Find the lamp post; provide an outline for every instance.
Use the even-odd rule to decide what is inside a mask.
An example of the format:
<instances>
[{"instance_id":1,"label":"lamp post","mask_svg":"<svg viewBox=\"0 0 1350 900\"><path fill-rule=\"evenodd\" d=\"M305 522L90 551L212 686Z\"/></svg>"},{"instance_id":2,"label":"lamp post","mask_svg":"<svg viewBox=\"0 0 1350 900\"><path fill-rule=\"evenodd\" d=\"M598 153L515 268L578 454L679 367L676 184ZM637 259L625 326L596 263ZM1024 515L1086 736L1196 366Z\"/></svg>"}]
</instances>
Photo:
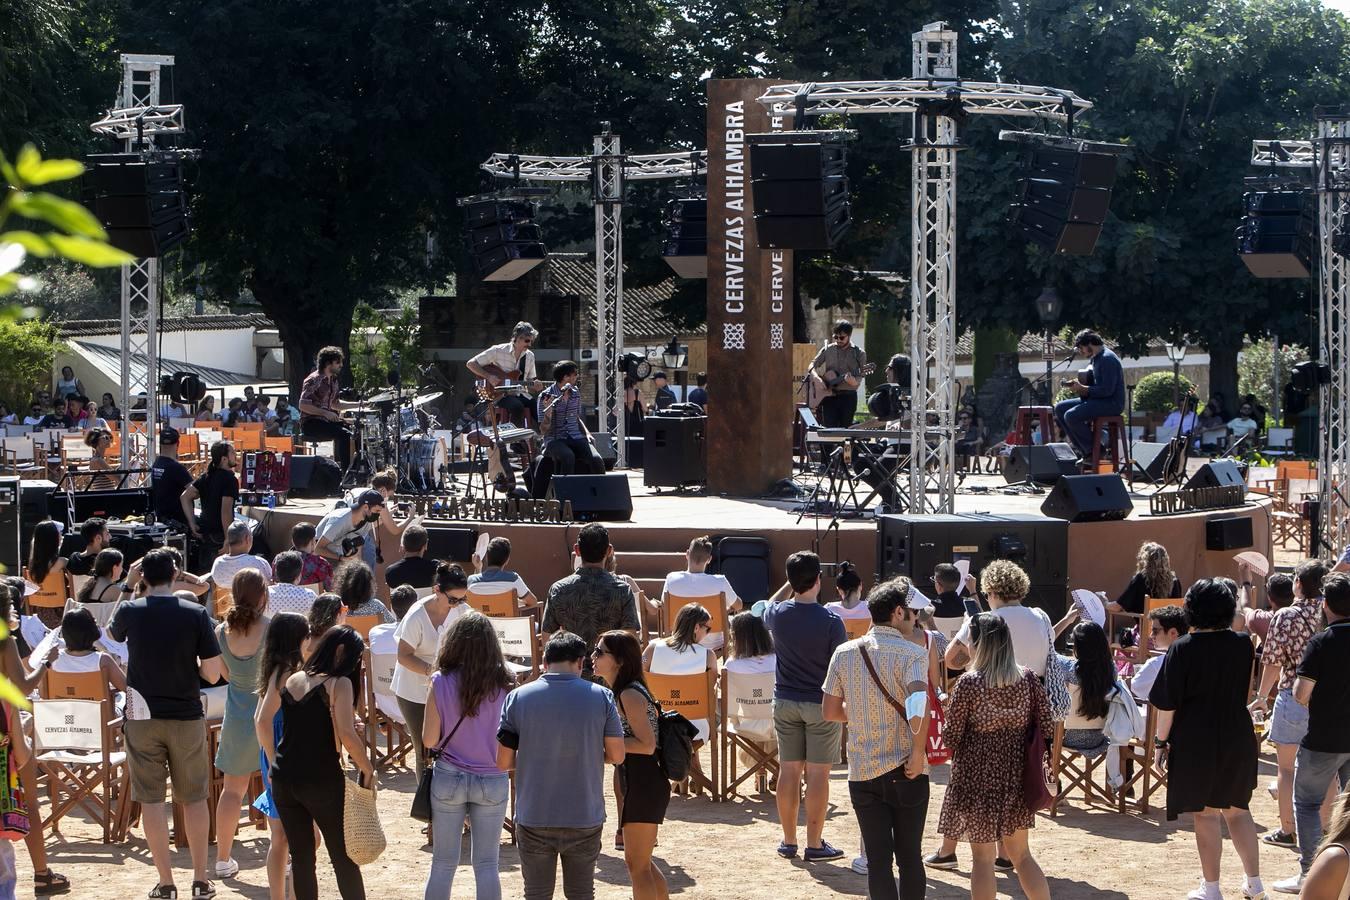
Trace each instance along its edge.
<instances>
[{"instance_id":1,"label":"lamp post","mask_svg":"<svg viewBox=\"0 0 1350 900\"><path fill-rule=\"evenodd\" d=\"M1046 405L1053 405L1054 394L1053 389L1053 369L1054 353L1052 328L1058 320L1062 307L1062 302L1055 289L1047 286L1036 299L1036 306L1043 328L1043 359L1046 367L1045 382Z\"/></svg>"},{"instance_id":2,"label":"lamp post","mask_svg":"<svg viewBox=\"0 0 1350 900\"><path fill-rule=\"evenodd\" d=\"M671 340L662 350L662 360L665 368L674 372L676 384L683 388L684 384L682 370L686 364L688 355L688 346L678 344L678 336L672 336Z\"/></svg>"},{"instance_id":3,"label":"lamp post","mask_svg":"<svg viewBox=\"0 0 1350 900\"><path fill-rule=\"evenodd\" d=\"M1174 404L1180 416L1181 414L1180 377L1180 367L1185 358L1187 351L1187 343L1184 338L1173 343L1166 345L1166 353L1174 368Z\"/></svg>"}]
</instances>

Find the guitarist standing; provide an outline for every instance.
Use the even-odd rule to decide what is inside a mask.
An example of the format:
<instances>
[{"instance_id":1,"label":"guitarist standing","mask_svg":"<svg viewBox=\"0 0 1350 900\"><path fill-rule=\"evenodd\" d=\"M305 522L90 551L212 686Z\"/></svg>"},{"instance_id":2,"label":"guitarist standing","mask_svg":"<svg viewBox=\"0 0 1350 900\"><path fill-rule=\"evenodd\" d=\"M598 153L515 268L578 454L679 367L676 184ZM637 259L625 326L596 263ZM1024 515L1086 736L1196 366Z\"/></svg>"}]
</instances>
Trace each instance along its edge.
<instances>
[{"instance_id":1,"label":"guitarist standing","mask_svg":"<svg viewBox=\"0 0 1350 900\"><path fill-rule=\"evenodd\" d=\"M823 369L821 377L830 393L820 401L819 416L821 425L828 428L847 427L851 425L858 405L858 393L867 359L864 351L851 343L852 324L845 319L835 323L832 333L832 344L821 349L810 365L810 370Z\"/></svg>"},{"instance_id":2,"label":"guitarist standing","mask_svg":"<svg viewBox=\"0 0 1350 900\"><path fill-rule=\"evenodd\" d=\"M531 348L538 332L530 323L522 321L515 324L510 341L488 347L467 362L467 368L478 378L495 388L507 380L522 382L522 386L499 397L496 404L512 421L520 422L525 411L534 407L528 395L539 390L544 386L537 380L535 358Z\"/></svg>"}]
</instances>

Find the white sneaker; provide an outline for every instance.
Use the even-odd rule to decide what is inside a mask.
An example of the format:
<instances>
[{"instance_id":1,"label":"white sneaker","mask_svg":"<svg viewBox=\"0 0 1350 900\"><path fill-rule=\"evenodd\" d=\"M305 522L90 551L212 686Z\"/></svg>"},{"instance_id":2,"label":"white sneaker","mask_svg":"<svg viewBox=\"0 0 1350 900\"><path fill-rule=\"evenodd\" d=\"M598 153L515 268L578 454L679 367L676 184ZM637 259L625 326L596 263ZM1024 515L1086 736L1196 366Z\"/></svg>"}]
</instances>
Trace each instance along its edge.
<instances>
[{"instance_id":1,"label":"white sneaker","mask_svg":"<svg viewBox=\"0 0 1350 900\"><path fill-rule=\"evenodd\" d=\"M1246 900L1268 900L1268 894L1263 888L1259 889L1253 889L1248 878L1245 875L1242 884L1241 896Z\"/></svg>"},{"instance_id":2,"label":"white sneaker","mask_svg":"<svg viewBox=\"0 0 1350 900\"><path fill-rule=\"evenodd\" d=\"M852 861L850 865L851 870L859 874L864 876L868 874L868 859L864 856L859 856Z\"/></svg>"},{"instance_id":3,"label":"white sneaker","mask_svg":"<svg viewBox=\"0 0 1350 900\"><path fill-rule=\"evenodd\" d=\"M1222 900L1222 892L1216 889L1212 894L1208 889L1205 882L1202 880L1200 886L1190 892L1186 895L1188 900Z\"/></svg>"},{"instance_id":4,"label":"white sneaker","mask_svg":"<svg viewBox=\"0 0 1350 900\"><path fill-rule=\"evenodd\" d=\"M237 861L230 859L216 862L214 869L215 875L218 879L223 879L232 877L239 872L240 867Z\"/></svg>"},{"instance_id":5,"label":"white sneaker","mask_svg":"<svg viewBox=\"0 0 1350 900\"><path fill-rule=\"evenodd\" d=\"M1270 887L1276 892L1296 895L1300 893L1304 879L1304 875L1299 875L1274 882Z\"/></svg>"}]
</instances>

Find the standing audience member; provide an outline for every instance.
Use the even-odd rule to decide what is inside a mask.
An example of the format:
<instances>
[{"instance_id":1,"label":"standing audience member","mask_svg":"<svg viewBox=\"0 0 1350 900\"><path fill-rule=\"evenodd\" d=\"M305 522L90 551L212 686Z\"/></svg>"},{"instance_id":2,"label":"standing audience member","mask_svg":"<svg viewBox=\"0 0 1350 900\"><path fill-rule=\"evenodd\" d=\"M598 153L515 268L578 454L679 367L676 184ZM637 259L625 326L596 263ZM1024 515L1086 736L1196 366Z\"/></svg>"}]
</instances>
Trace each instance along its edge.
<instances>
[{"instance_id":1,"label":"standing audience member","mask_svg":"<svg viewBox=\"0 0 1350 900\"><path fill-rule=\"evenodd\" d=\"M276 584L269 585L266 613L269 617L283 611L293 612L303 616L307 615L317 596L310 588L298 586L303 570L303 558L299 552L292 550L277 554L273 562L273 571Z\"/></svg>"},{"instance_id":2,"label":"standing audience member","mask_svg":"<svg viewBox=\"0 0 1350 900\"><path fill-rule=\"evenodd\" d=\"M234 508L239 496L238 482L234 470L237 465L237 454L229 441L218 441L212 445L207 471L184 490L180 498L180 504L190 532L200 543L198 562L200 571L208 571L223 548L227 530L234 521ZM201 516L199 521L194 515L193 501L201 500Z\"/></svg>"},{"instance_id":3,"label":"standing audience member","mask_svg":"<svg viewBox=\"0 0 1350 900\"><path fill-rule=\"evenodd\" d=\"M1022 602L1031 588L1027 573L1015 563L1007 560L996 560L985 567L980 574L980 586L993 614L1007 622L1017 665L1029 669L1039 678L1044 678L1047 660L1053 644L1054 627L1043 610L1023 606ZM945 654L947 666L954 669L963 668L971 657L972 631L968 620L955 635Z\"/></svg>"},{"instance_id":4,"label":"standing audience member","mask_svg":"<svg viewBox=\"0 0 1350 900\"><path fill-rule=\"evenodd\" d=\"M1334 804L1325 839L1317 848L1315 860L1304 881L1301 893L1302 900L1342 900L1350 895L1350 789L1339 795Z\"/></svg>"},{"instance_id":5,"label":"standing audience member","mask_svg":"<svg viewBox=\"0 0 1350 900\"><path fill-rule=\"evenodd\" d=\"M842 644L834 651L823 684L823 715L826 720L848 724L848 788L860 829L868 865L868 893L872 900L922 900L927 886L921 850L929 796L925 754L928 728L927 691L930 650L905 638L920 610L911 607L912 585L907 578L896 578L876 586L867 599L873 625L865 636ZM895 878L891 860L898 862L899 878Z\"/></svg>"},{"instance_id":6,"label":"standing audience member","mask_svg":"<svg viewBox=\"0 0 1350 900\"><path fill-rule=\"evenodd\" d=\"M633 900L666 900L668 891L666 879L652 859L659 826L663 824L672 789L657 757L659 705L649 692L643 674L643 662L637 638L625 631L610 631L602 634L592 654L595 671L614 691L624 736L624 758L617 770L623 801L619 813L625 861L631 879Z\"/></svg>"},{"instance_id":7,"label":"standing audience member","mask_svg":"<svg viewBox=\"0 0 1350 900\"><path fill-rule=\"evenodd\" d=\"M319 584L324 591L331 589L332 565L328 560L314 551L317 541L315 525L303 521L292 528L292 548L302 556L303 568L298 583L302 585L310 585Z\"/></svg>"},{"instance_id":8,"label":"standing audience member","mask_svg":"<svg viewBox=\"0 0 1350 900\"><path fill-rule=\"evenodd\" d=\"M1323 560L1309 559L1300 564L1295 570L1295 600L1290 607L1280 610L1272 617L1262 649L1262 670L1256 697L1249 708L1271 715L1267 735L1276 748L1277 766L1277 794L1281 829L1263 836L1264 843L1290 848L1296 848L1293 795L1294 768L1299 747L1308 728L1308 708L1295 700L1293 690L1297 669L1307 643L1322 627L1322 582L1329 568ZM1269 708L1267 698L1278 680L1278 691L1272 712Z\"/></svg>"},{"instance_id":9,"label":"standing audience member","mask_svg":"<svg viewBox=\"0 0 1350 900\"><path fill-rule=\"evenodd\" d=\"M806 861L825 861L840 858L844 853L823 840L830 770L839 760L841 729L839 723L827 721L822 714L822 686L833 651L847 639L843 622L819 603L821 565L817 554L797 551L787 558L786 571L793 598L770 604L762 616L772 635L777 656L773 711L780 761L780 776L776 794L783 838L776 852L785 859L797 856L797 822L801 796L799 787L804 775L807 843L803 856Z\"/></svg>"},{"instance_id":10,"label":"standing audience member","mask_svg":"<svg viewBox=\"0 0 1350 900\"><path fill-rule=\"evenodd\" d=\"M1188 633L1189 628L1184 609L1179 606L1169 606L1152 610L1148 615L1152 645L1156 650L1165 651L1181 637ZM1137 670L1130 682L1131 691L1138 699L1146 701L1166 656L1154 654Z\"/></svg>"},{"instance_id":11,"label":"standing audience member","mask_svg":"<svg viewBox=\"0 0 1350 900\"><path fill-rule=\"evenodd\" d=\"M1256 829L1248 808L1257 778L1257 742L1246 704L1254 652L1249 639L1230 630L1237 604L1233 592L1217 580L1201 580L1192 585L1185 598L1185 609L1191 631L1170 646L1148 699L1157 710L1156 741L1158 764L1167 771L1167 819L1172 822L1182 813L1193 813L1197 848L1204 883L1188 894L1189 900L1222 900L1219 882L1223 842L1219 819L1225 822L1245 873L1243 897L1263 897Z\"/></svg>"},{"instance_id":12,"label":"standing audience member","mask_svg":"<svg viewBox=\"0 0 1350 900\"><path fill-rule=\"evenodd\" d=\"M467 577L459 565L440 563L435 572L436 581L434 592L414 605L398 625L395 636L398 642L397 661L391 686L403 719L412 735L421 735L431 675L435 672L441 632L471 609L463 602L467 589ZM426 764L425 754L418 752L415 768L419 778Z\"/></svg>"},{"instance_id":13,"label":"standing audience member","mask_svg":"<svg viewBox=\"0 0 1350 900\"><path fill-rule=\"evenodd\" d=\"M436 751L431 791L433 822L433 855L423 900L448 900L460 858L465 821L470 823L469 840L478 900L500 900L499 840L509 795L509 776L498 767L497 733L507 693L514 685L492 623L483 615L470 610L448 627L438 649L420 740L423 747Z\"/></svg>"},{"instance_id":14,"label":"standing audience member","mask_svg":"<svg viewBox=\"0 0 1350 900\"><path fill-rule=\"evenodd\" d=\"M1295 597L1294 580L1290 575L1282 573L1273 573L1266 581L1266 596L1269 608L1258 608L1252 601L1253 594L1251 581L1244 581L1242 586L1243 602L1239 611L1243 621L1243 629L1256 637L1263 644L1268 634L1270 623L1278 611L1292 605Z\"/></svg>"},{"instance_id":15,"label":"standing audience member","mask_svg":"<svg viewBox=\"0 0 1350 900\"><path fill-rule=\"evenodd\" d=\"M1136 572L1118 599L1105 605L1109 612L1126 612L1138 615L1144 612L1145 598L1181 598L1182 587L1171 567L1167 550L1161 544L1149 541L1141 544L1136 559Z\"/></svg>"},{"instance_id":16,"label":"standing audience member","mask_svg":"<svg viewBox=\"0 0 1350 900\"><path fill-rule=\"evenodd\" d=\"M695 377L696 386L689 391L688 398L689 402L695 403L702 407L706 410L708 401L707 386L707 377L706 372L698 372Z\"/></svg>"},{"instance_id":17,"label":"standing audience member","mask_svg":"<svg viewBox=\"0 0 1350 900\"><path fill-rule=\"evenodd\" d=\"M385 574L385 582L391 589L406 584L418 588L431 588L437 569L437 564L435 560L424 558L429 538L426 529L420 525L411 525L404 530L400 540L402 558L388 567Z\"/></svg>"},{"instance_id":18,"label":"standing audience member","mask_svg":"<svg viewBox=\"0 0 1350 900\"><path fill-rule=\"evenodd\" d=\"M352 629L343 625L326 633L307 659L303 669L289 676L281 693L282 722L279 739L273 744L269 731L260 728L258 736L271 761L272 798L280 816L290 850L295 900L316 900L319 896L316 873L315 827L323 837L342 900L363 900L365 892L360 868L347 856L343 823L344 776L338 742L359 769L362 786L375 786L375 772L355 723L355 699L358 688L364 643Z\"/></svg>"},{"instance_id":19,"label":"standing audience member","mask_svg":"<svg viewBox=\"0 0 1350 900\"><path fill-rule=\"evenodd\" d=\"M76 599L82 604L108 602L114 602L122 596L124 586L122 580L124 556L120 551L109 548L100 551L94 560L91 576L79 590Z\"/></svg>"},{"instance_id":20,"label":"standing audience member","mask_svg":"<svg viewBox=\"0 0 1350 900\"><path fill-rule=\"evenodd\" d=\"M221 590L231 585L236 574L243 569L253 569L259 571L264 577L265 582L271 580L273 576L272 566L265 559L251 553L253 542L252 530L249 524L243 521L235 521L230 524L226 531L225 554L214 559L210 569L210 580Z\"/></svg>"},{"instance_id":21,"label":"standing audience member","mask_svg":"<svg viewBox=\"0 0 1350 900\"><path fill-rule=\"evenodd\" d=\"M169 838L165 783L172 778L174 801L183 805L185 827L193 871L192 898L213 898L216 891L207 877L209 811L207 805L210 765L200 692L201 680L214 684L224 675L218 642L204 607L171 594L177 567L174 555L164 549L154 549L140 561L148 595L122 604L107 628L113 639L126 642L129 658L127 676L128 692L124 731L133 800L142 803L142 822L159 881L149 895L152 899L176 897Z\"/></svg>"},{"instance_id":22,"label":"standing audience member","mask_svg":"<svg viewBox=\"0 0 1350 900\"><path fill-rule=\"evenodd\" d=\"M272 795L270 776L271 760L281 736L281 693L288 678L303 666L301 650L309 631L308 622L297 614L282 612L273 617L265 633L257 687L262 696L254 720L255 735L260 746L259 761L265 792L252 804L267 817L270 837L266 861L270 900L287 900L286 884L289 848Z\"/></svg>"},{"instance_id":23,"label":"standing audience member","mask_svg":"<svg viewBox=\"0 0 1350 900\"><path fill-rule=\"evenodd\" d=\"M667 575L662 590L662 596L685 598L691 597L706 598L720 594L724 597L727 613L740 609L740 600L727 578L721 574L713 574L706 571L713 557L713 544L708 536L693 538L686 552L687 567L685 571L672 572ZM715 651L723 646L725 637L721 631L707 633L703 640L706 646Z\"/></svg>"},{"instance_id":24,"label":"standing audience member","mask_svg":"<svg viewBox=\"0 0 1350 900\"><path fill-rule=\"evenodd\" d=\"M554 583L550 588L545 604L540 629L545 638L556 631L568 631L585 641L588 653L603 632L613 630L640 631L635 603L628 585L605 570L606 561L614 552L607 529L598 523L589 523L580 530L574 549L582 564L573 574ZM589 677L591 660L587 654L583 654L583 670Z\"/></svg>"},{"instance_id":25,"label":"standing audience member","mask_svg":"<svg viewBox=\"0 0 1350 900\"><path fill-rule=\"evenodd\" d=\"M38 588L28 603L35 615L47 629L58 627L63 613L65 600L75 595L72 578L66 567L67 559L59 555L61 540L61 529L55 521L44 520L36 523L31 540L25 577Z\"/></svg>"},{"instance_id":26,"label":"standing audience member","mask_svg":"<svg viewBox=\"0 0 1350 900\"><path fill-rule=\"evenodd\" d=\"M511 585L516 593L518 606L522 608L531 608L538 605L538 601L518 573L508 568L512 547L510 540L503 537L491 538L488 543L481 561L475 559L475 563L481 562L481 571L470 575L468 579L469 593L499 593L502 589L502 585Z\"/></svg>"},{"instance_id":27,"label":"standing audience member","mask_svg":"<svg viewBox=\"0 0 1350 900\"><path fill-rule=\"evenodd\" d=\"M1039 725L1042 735L1054 734L1049 705L1043 686L1031 672L1018 665L1010 622L996 611L975 616L966 630L975 639L970 667L952 689L946 713L943 739L953 756L949 786L944 797L937 830L948 840L972 844L971 894L973 900L993 900L995 893L995 860L1000 842L1013 866L1024 894L1031 900L1049 900L1050 892L1045 876L1029 850L1028 829L1034 827L1034 812L1028 808L1023 786L1023 763L1030 727Z\"/></svg>"},{"instance_id":28,"label":"standing audience member","mask_svg":"<svg viewBox=\"0 0 1350 900\"><path fill-rule=\"evenodd\" d=\"M377 616L381 622L391 622L395 620L387 607L375 595L374 577L371 569L363 562L353 559L344 563L336 570L334 578L334 591L338 594L346 608L348 617Z\"/></svg>"},{"instance_id":29,"label":"standing audience member","mask_svg":"<svg viewBox=\"0 0 1350 900\"><path fill-rule=\"evenodd\" d=\"M61 375L55 382L54 398L63 400L69 397L82 395L86 392L81 382L75 375L71 366L62 366Z\"/></svg>"},{"instance_id":30,"label":"standing audience member","mask_svg":"<svg viewBox=\"0 0 1350 900\"><path fill-rule=\"evenodd\" d=\"M582 678L582 663L589 649L585 638L561 630L550 637L544 649L545 673L538 679L508 694L498 733L498 768L505 772L515 771L516 803L516 833L525 900L549 900L553 897L558 865L561 858L564 892L568 900L593 900L594 879L605 816L603 793L604 764L621 764L626 756L623 729L611 691Z\"/></svg>"},{"instance_id":31,"label":"standing audience member","mask_svg":"<svg viewBox=\"0 0 1350 900\"><path fill-rule=\"evenodd\" d=\"M225 710L215 762L223 777L223 786L216 808L217 858L215 873L217 878L231 878L239 871L239 863L232 858L232 847L238 824L241 802L254 773L259 771L259 746L254 726L258 695L258 673L264 636L269 622L264 613L268 600L267 584L261 572L250 568L240 570L233 578L231 605L215 632L228 680Z\"/></svg>"},{"instance_id":32,"label":"standing audience member","mask_svg":"<svg viewBox=\"0 0 1350 900\"><path fill-rule=\"evenodd\" d=\"M80 527L80 535L85 546L82 550L70 554L67 558L67 569L74 576L87 576L91 574L96 556L110 544L105 520L97 516L84 520Z\"/></svg>"},{"instance_id":33,"label":"standing audience member","mask_svg":"<svg viewBox=\"0 0 1350 900\"><path fill-rule=\"evenodd\" d=\"M176 429L166 426L161 429L158 441L158 454L152 462L150 473L151 483L151 505L157 521L162 524L174 524L185 530L190 519L185 519L181 498L183 493L193 482L192 476L178 459L180 436Z\"/></svg>"},{"instance_id":34,"label":"standing audience member","mask_svg":"<svg viewBox=\"0 0 1350 900\"><path fill-rule=\"evenodd\" d=\"M1323 604L1328 626L1308 640L1298 667L1294 693L1295 700L1308 709L1308 727L1297 752L1293 790L1295 817L1300 858L1300 875L1273 883L1274 890L1284 893L1298 893L1314 864L1317 849L1323 837L1320 810L1327 795L1350 787L1350 718L1345 714L1350 708L1350 575L1336 573L1327 577L1322 584Z\"/></svg>"}]
</instances>

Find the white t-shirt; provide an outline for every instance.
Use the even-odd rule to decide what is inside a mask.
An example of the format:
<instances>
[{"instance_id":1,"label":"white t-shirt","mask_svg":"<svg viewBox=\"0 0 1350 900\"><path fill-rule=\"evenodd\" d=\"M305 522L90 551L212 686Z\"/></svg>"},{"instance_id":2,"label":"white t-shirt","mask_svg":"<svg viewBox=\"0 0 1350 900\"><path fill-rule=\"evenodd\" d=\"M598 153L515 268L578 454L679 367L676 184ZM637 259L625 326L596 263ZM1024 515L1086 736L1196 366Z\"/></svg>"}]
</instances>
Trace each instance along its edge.
<instances>
[{"instance_id":1,"label":"white t-shirt","mask_svg":"<svg viewBox=\"0 0 1350 900\"><path fill-rule=\"evenodd\" d=\"M261 572L267 581L271 582L273 575L271 565L264 559L252 554L239 554L218 557L214 560L210 575L212 582L219 587L228 590L232 589L233 578L237 572L247 568L252 568Z\"/></svg>"},{"instance_id":2,"label":"white t-shirt","mask_svg":"<svg viewBox=\"0 0 1350 900\"><path fill-rule=\"evenodd\" d=\"M383 655L397 655L398 642L395 636L398 625L393 623L382 623L372 627L369 632L368 647L372 657ZM404 721L395 698L387 694L375 692L376 707L386 716L401 723ZM395 664L395 674L400 667Z\"/></svg>"},{"instance_id":3,"label":"white t-shirt","mask_svg":"<svg viewBox=\"0 0 1350 900\"><path fill-rule=\"evenodd\" d=\"M1132 693L1141 700L1147 701L1151 689L1159 673L1164 656L1160 655L1152 655L1135 673L1130 685Z\"/></svg>"},{"instance_id":4,"label":"white t-shirt","mask_svg":"<svg viewBox=\"0 0 1350 900\"><path fill-rule=\"evenodd\" d=\"M706 597L724 593L728 611L739 598L725 575L702 572L676 571L668 574L663 587L663 593L676 597ZM717 650L723 646L725 637L722 631L708 633L700 643L711 650Z\"/></svg>"},{"instance_id":5,"label":"white t-shirt","mask_svg":"<svg viewBox=\"0 0 1350 900\"><path fill-rule=\"evenodd\" d=\"M728 671L736 674L745 675L770 674L776 673L776 654L771 653L766 656L729 659L723 667Z\"/></svg>"},{"instance_id":6,"label":"white t-shirt","mask_svg":"<svg viewBox=\"0 0 1350 900\"><path fill-rule=\"evenodd\" d=\"M468 585L468 591L473 594L488 595L504 593L509 588L514 590L518 599L523 598L529 593L529 589L521 577L517 573L513 582L502 578L486 579L482 576L476 574L469 576Z\"/></svg>"},{"instance_id":7,"label":"white t-shirt","mask_svg":"<svg viewBox=\"0 0 1350 900\"><path fill-rule=\"evenodd\" d=\"M394 632L395 640L409 643L418 659L430 665L434 665L439 647L440 635L455 621L472 609L468 603L452 605L440 629L434 628L425 606L435 599L434 595L418 601L407 613ZM430 686L430 677L413 671L400 664L396 665L391 687L398 697L416 703L425 703ZM394 652L398 652L396 642Z\"/></svg>"},{"instance_id":8,"label":"white t-shirt","mask_svg":"<svg viewBox=\"0 0 1350 900\"><path fill-rule=\"evenodd\" d=\"M1008 623L1017 665L1030 669L1038 677L1044 677L1046 661L1050 648L1050 636L1053 627L1046 613L1039 609L1016 605L1001 607L991 611ZM970 624L968 619L953 638L967 647L971 647Z\"/></svg>"},{"instance_id":9,"label":"white t-shirt","mask_svg":"<svg viewBox=\"0 0 1350 900\"><path fill-rule=\"evenodd\" d=\"M100 671L101 663L101 653L96 651L82 655L72 655L63 647L51 665L51 670L56 672L73 674L95 672Z\"/></svg>"},{"instance_id":10,"label":"white t-shirt","mask_svg":"<svg viewBox=\"0 0 1350 900\"><path fill-rule=\"evenodd\" d=\"M862 602L850 609L844 606L842 601L834 601L825 605L825 608L834 613L842 619L870 619L871 615L866 603Z\"/></svg>"}]
</instances>

